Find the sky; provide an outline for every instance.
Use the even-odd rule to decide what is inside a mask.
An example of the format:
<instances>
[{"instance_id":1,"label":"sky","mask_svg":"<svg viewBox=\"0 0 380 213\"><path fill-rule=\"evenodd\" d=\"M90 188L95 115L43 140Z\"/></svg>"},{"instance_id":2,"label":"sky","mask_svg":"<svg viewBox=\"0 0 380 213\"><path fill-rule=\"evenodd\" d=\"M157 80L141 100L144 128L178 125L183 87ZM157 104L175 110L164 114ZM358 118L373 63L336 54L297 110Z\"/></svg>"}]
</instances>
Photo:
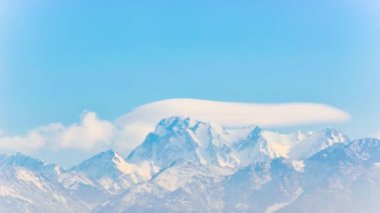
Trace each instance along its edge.
<instances>
[{"instance_id":1,"label":"sky","mask_svg":"<svg viewBox=\"0 0 380 213\"><path fill-rule=\"evenodd\" d=\"M0 7L0 142L8 144L6 149L0 144L0 152L5 152L13 145L24 143L25 151L37 156L53 161L69 164L67 160L52 157L48 149L34 150L32 140L44 148L40 140L31 139L35 131L46 128L65 133L65 138L79 137L83 140L94 141L99 138L106 140L113 131L113 122L126 114L143 105L162 100L177 98L186 98L241 103L265 104L300 103L317 103L338 109L348 114L347 119L316 124L306 123L295 126L284 126L284 130L319 128L325 126L333 126L353 138L367 137L380 135L380 4L374 0L333 0L303 1L299 0L279 1L242 0L194 1L145 0L137 1L11 0L1 0ZM63 149L60 153L76 155L75 159L92 154L85 146L78 145L76 149ZM96 137L89 133L79 134L89 126L98 133Z\"/></svg>"}]
</instances>

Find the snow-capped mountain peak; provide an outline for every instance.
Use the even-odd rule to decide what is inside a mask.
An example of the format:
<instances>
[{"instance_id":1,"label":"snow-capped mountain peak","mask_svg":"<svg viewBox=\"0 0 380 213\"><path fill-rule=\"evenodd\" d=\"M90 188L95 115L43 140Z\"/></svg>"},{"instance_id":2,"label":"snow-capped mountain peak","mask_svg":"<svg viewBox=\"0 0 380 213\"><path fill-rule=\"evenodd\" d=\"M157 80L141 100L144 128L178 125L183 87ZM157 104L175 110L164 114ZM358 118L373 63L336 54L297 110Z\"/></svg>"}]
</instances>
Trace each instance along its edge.
<instances>
[{"instance_id":1,"label":"snow-capped mountain peak","mask_svg":"<svg viewBox=\"0 0 380 213\"><path fill-rule=\"evenodd\" d=\"M294 159L304 159L310 157L314 154L327 148L337 143L343 143L343 144L347 143L351 140L342 133L337 130L330 128L327 128L313 132L302 133L297 135L297 139L295 143L290 151L289 156Z\"/></svg>"},{"instance_id":2,"label":"snow-capped mountain peak","mask_svg":"<svg viewBox=\"0 0 380 213\"><path fill-rule=\"evenodd\" d=\"M161 168L164 168L172 164L177 160L186 159L203 164L212 164L224 166L231 166L236 163L236 159L231 155L231 151L228 144L230 143L226 132L224 128L218 125L193 120L189 118L177 117L172 117L160 121L154 132L150 133L142 144L133 151L128 157L128 161L135 162L149 161Z\"/></svg>"},{"instance_id":3,"label":"snow-capped mountain peak","mask_svg":"<svg viewBox=\"0 0 380 213\"><path fill-rule=\"evenodd\" d=\"M107 150L109 151L102 152L96 155L76 166L71 169L71 171L84 172L92 178L97 179L105 177L117 178L126 174L130 174L134 172L134 166L128 163L116 152L112 150Z\"/></svg>"},{"instance_id":4,"label":"snow-capped mountain peak","mask_svg":"<svg viewBox=\"0 0 380 213\"><path fill-rule=\"evenodd\" d=\"M117 193L122 190L127 188L134 184L150 179L153 174L154 169L151 165L147 163L135 164L128 163L121 155L116 152L112 150L107 150L109 151L102 152L92 157L78 165L69 170L72 174L81 176L81 174L92 179L92 180L99 184L110 193L113 194ZM82 182L81 178L78 180Z\"/></svg>"},{"instance_id":5,"label":"snow-capped mountain peak","mask_svg":"<svg viewBox=\"0 0 380 213\"><path fill-rule=\"evenodd\" d=\"M21 153L15 153L17 154L9 155L0 155L0 169L14 168L18 167L23 168L37 172L45 176L55 176L63 172L64 170L59 166L58 165L45 163L44 161L25 155Z\"/></svg>"},{"instance_id":6,"label":"snow-capped mountain peak","mask_svg":"<svg viewBox=\"0 0 380 213\"><path fill-rule=\"evenodd\" d=\"M194 123L197 123L189 118L187 118L180 116L174 116L172 117L171 117L164 119L161 120L156 127L155 132L155 133L159 134L163 132L165 132L172 131L170 132L182 131L196 124Z\"/></svg>"},{"instance_id":7,"label":"snow-capped mountain peak","mask_svg":"<svg viewBox=\"0 0 380 213\"><path fill-rule=\"evenodd\" d=\"M24 167L26 168L35 170L40 169L48 164L42 161L25 155L20 153L17 153L13 155L0 155L0 165L3 166L13 166Z\"/></svg>"},{"instance_id":8,"label":"snow-capped mountain peak","mask_svg":"<svg viewBox=\"0 0 380 213\"><path fill-rule=\"evenodd\" d=\"M262 134L263 130L259 127L256 126L251 132L248 136L249 139L254 140L258 140L261 136L262 138Z\"/></svg>"}]
</instances>

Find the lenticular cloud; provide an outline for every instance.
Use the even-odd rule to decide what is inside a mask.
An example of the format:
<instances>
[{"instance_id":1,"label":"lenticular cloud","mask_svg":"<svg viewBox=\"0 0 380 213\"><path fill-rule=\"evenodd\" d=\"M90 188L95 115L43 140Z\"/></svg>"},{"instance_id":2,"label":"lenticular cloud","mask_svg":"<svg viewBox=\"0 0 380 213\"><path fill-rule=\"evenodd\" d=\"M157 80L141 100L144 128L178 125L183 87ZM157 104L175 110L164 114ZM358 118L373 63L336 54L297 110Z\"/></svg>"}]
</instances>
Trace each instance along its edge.
<instances>
[{"instance_id":1,"label":"lenticular cloud","mask_svg":"<svg viewBox=\"0 0 380 213\"><path fill-rule=\"evenodd\" d=\"M287 126L318 123L331 122L339 122L349 120L349 115L345 112L341 110L327 105L310 103L296 103L274 104L252 104L246 103L224 102L211 101L191 99L169 99L148 104L138 107L131 112L122 117L119 121L124 122L137 121L141 122L150 121L156 123L161 119L165 117L176 116L182 116L204 121L215 122L223 125L240 126L255 124L265 127L282 126Z\"/></svg>"}]
</instances>

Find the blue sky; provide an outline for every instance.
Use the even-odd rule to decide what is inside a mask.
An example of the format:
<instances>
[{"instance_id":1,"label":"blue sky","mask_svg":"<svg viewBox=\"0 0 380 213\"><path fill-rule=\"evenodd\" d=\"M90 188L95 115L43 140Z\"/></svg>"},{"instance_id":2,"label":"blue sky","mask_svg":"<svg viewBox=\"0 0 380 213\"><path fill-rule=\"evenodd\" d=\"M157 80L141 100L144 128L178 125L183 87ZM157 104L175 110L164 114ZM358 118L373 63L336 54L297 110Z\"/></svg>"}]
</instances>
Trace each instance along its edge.
<instances>
[{"instance_id":1,"label":"blue sky","mask_svg":"<svg viewBox=\"0 0 380 213\"><path fill-rule=\"evenodd\" d=\"M380 41L380 4L370 0L268 1L249 0L241 1L147 1L91 1L5 0L0 3L0 91L0 129L11 134L22 134L35 127L53 122L68 124L77 121L84 109L94 111L102 118L112 120L140 105L167 98L193 98L226 101L257 103L313 102L326 104L342 109L351 115L351 121L334 125L353 137L369 136L380 131Z\"/></svg>"}]
</instances>

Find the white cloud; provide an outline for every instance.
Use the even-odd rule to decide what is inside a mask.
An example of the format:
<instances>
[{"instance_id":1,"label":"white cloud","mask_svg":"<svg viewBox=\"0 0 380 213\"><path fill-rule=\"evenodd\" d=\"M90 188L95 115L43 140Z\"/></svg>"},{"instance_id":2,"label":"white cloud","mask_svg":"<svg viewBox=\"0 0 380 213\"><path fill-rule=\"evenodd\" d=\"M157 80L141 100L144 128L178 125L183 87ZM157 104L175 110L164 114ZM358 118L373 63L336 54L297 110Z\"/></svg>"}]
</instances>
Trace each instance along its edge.
<instances>
[{"instance_id":1,"label":"white cloud","mask_svg":"<svg viewBox=\"0 0 380 213\"><path fill-rule=\"evenodd\" d=\"M82 117L79 124L73 124L67 127L59 123L55 123L33 129L24 136L10 136L3 133L0 137L0 149L14 151L19 151L28 153L36 151L41 148L54 150L56 151L60 149L77 149L87 151L97 151L110 145L115 134L115 128L112 122L98 119L94 112L85 112Z\"/></svg>"},{"instance_id":2,"label":"white cloud","mask_svg":"<svg viewBox=\"0 0 380 213\"><path fill-rule=\"evenodd\" d=\"M115 134L116 129L112 123L108 121L103 120L99 120L94 112L86 112L82 117L80 125L76 124L72 125L65 130L61 135L60 146L62 148L71 148L89 150L96 148L100 146L105 146L110 145Z\"/></svg>"},{"instance_id":3,"label":"white cloud","mask_svg":"<svg viewBox=\"0 0 380 213\"><path fill-rule=\"evenodd\" d=\"M374 134L373 137L379 139L380 139L380 132L378 132Z\"/></svg>"},{"instance_id":4,"label":"white cloud","mask_svg":"<svg viewBox=\"0 0 380 213\"><path fill-rule=\"evenodd\" d=\"M36 131L32 131L25 136L14 136L2 135L0 138L0 149L3 150L20 151L29 152L38 149L42 147L44 143L44 140L38 132L37 129Z\"/></svg>"},{"instance_id":5,"label":"white cloud","mask_svg":"<svg viewBox=\"0 0 380 213\"><path fill-rule=\"evenodd\" d=\"M349 120L349 115L345 112L333 107L321 104L301 103L277 104L255 104L222 102L188 99L171 99L151 103L138 107L115 121L100 120L94 112L85 112L82 116L80 122L65 126L59 123L55 123L33 129L24 136L10 136L4 133L0 134L0 150L9 150L26 152L28 153L36 151L42 148L58 151L61 149L72 149L81 150L89 152L97 152L103 149L113 148L126 153L143 141L146 135L153 130L156 124L163 118L174 116L179 116L190 117L194 119L209 122L213 122L230 126L242 126L256 124L263 127L282 127L307 124L339 122Z\"/></svg>"}]
</instances>

